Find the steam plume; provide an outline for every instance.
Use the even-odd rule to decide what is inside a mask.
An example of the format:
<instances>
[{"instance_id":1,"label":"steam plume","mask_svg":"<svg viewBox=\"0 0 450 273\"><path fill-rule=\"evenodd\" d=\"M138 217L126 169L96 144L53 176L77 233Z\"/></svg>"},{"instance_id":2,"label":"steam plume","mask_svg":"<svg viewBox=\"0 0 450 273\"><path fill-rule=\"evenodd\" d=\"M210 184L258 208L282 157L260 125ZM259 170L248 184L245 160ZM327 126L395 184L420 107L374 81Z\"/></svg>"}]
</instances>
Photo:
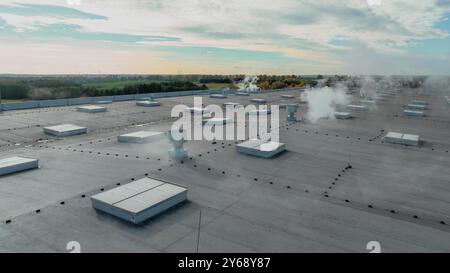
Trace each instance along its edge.
<instances>
[{"instance_id":1,"label":"steam plume","mask_svg":"<svg viewBox=\"0 0 450 273\"><path fill-rule=\"evenodd\" d=\"M309 107L306 117L307 120L313 123L317 122L318 119L323 118L334 118L334 114L337 106L347 104L351 102L351 97L346 94L347 87L338 86L334 88L326 87L311 89L305 91L305 98L308 103Z\"/></svg>"},{"instance_id":2,"label":"steam plume","mask_svg":"<svg viewBox=\"0 0 450 273\"><path fill-rule=\"evenodd\" d=\"M260 90L260 89L257 85L258 79L260 79L256 76L246 76L238 85L239 91L254 92L256 92Z\"/></svg>"}]
</instances>

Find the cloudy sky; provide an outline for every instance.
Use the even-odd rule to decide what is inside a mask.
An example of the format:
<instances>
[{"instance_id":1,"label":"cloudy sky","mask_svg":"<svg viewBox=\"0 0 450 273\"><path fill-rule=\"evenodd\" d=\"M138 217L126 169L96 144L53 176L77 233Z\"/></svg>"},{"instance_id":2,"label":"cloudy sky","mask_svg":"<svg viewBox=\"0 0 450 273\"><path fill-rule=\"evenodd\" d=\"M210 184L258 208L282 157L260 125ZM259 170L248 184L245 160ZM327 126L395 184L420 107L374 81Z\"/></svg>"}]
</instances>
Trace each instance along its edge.
<instances>
[{"instance_id":1,"label":"cloudy sky","mask_svg":"<svg viewBox=\"0 0 450 273\"><path fill-rule=\"evenodd\" d=\"M450 70L450 0L230 0L0 0L0 73L41 74L133 73L154 74L178 73L229 74L233 73L254 74L431 74L448 75Z\"/></svg>"}]
</instances>

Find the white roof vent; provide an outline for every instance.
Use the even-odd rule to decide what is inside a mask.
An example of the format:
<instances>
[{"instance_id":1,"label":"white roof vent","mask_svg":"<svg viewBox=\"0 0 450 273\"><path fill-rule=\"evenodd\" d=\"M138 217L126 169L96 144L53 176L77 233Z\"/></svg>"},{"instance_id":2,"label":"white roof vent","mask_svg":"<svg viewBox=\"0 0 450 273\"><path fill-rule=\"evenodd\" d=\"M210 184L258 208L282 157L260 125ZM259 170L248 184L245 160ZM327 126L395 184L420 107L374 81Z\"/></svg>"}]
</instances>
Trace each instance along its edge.
<instances>
[{"instance_id":1,"label":"white roof vent","mask_svg":"<svg viewBox=\"0 0 450 273\"><path fill-rule=\"evenodd\" d=\"M0 176L27 170L34 169L39 167L39 161L38 159L34 159L21 157L12 157L8 158L0 159Z\"/></svg>"},{"instance_id":2,"label":"white roof vent","mask_svg":"<svg viewBox=\"0 0 450 273\"><path fill-rule=\"evenodd\" d=\"M220 99L224 99L228 97L224 94L212 94L211 93L210 98Z\"/></svg>"},{"instance_id":3,"label":"white roof vent","mask_svg":"<svg viewBox=\"0 0 450 273\"><path fill-rule=\"evenodd\" d=\"M241 153L264 158L270 158L286 150L286 144L282 143L269 141L267 142L257 139L252 139L236 145L236 150Z\"/></svg>"},{"instance_id":4,"label":"white roof vent","mask_svg":"<svg viewBox=\"0 0 450 273\"><path fill-rule=\"evenodd\" d=\"M154 107L159 106L162 104L159 101L155 100L138 100L140 101L136 101L136 105L138 106L149 107Z\"/></svg>"},{"instance_id":5,"label":"white roof vent","mask_svg":"<svg viewBox=\"0 0 450 273\"><path fill-rule=\"evenodd\" d=\"M347 109L351 110L352 111L366 111L368 110L367 106L360 105L356 105L350 104L351 105L347 105Z\"/></svg>"},{"instance_id":6,"label":"white roof vent","mask_svg":"<svg viewBox=\"0 0 450 273\"><path fill-rule=\"evenodd\" d=\"M265 99L257 98L253 98L255 99L251 99L251 103L252 102L260 104L263 104L267 102L267 100Z\"/></svg>"},{"instance_id":7,"label":"white roof vent","mask_svg":"<svg viewBox=\"0 0 450 273\"><path fill-rule=\"evenodd\" d=\"M143 143L164 138L165 134L165 133L161 132L149 131L137 131L139 132L135 132L122 135L118 136L118 141L124 143Z\"/></svg>"},{"instance_id":8,"label":"white roof vent","mask_svg":"<svg viewBox=\"0 0 450 273\"><path fill-rule=\"evenodd\" d=\"M352 118L352 114L348 112L335 112L335 118L338 119L348 119Z\"/></svg>"},{"instance_id":9,"label":"white roof vent","mask_svg":"<svg viewBox=\"0 0 450 273\"><path fill-rule=\"evenodd\" d=\"M414 104L409 104L406 106L410 109L420 110L424 110L426 109L426 105Z\"/></svg>"},{"instance_id":10,"label":"white roof vent","mask_svg":"<svg viewBox=\"0 0 450 273\"><path fill-rule=\"evenodd\" d=\"M419 144L419 136L417 135L406 134L395 132L388 132L384 138L384 141L388 143L398 144L414 146L418 146Z\"/></svg>"},{"instance_id":11,"label":"white roof vent","mask_svg":"<svg viewBox=\"0 0 450 273\"><path fill-rule=\"evenodd\" d=\"M81 106L77 107L77 110L80 112L91 113L106 112L107 110L108 109L104 106L90 105L86 105L88 106Z\"/></svg>"},{"instance_id":12,"label":"white roof vent","mask_svg":"<svg viewBox=\"0 0 450 273\"><path fill-rule=\"evenodd\" d=\"M149 178L143 178L136 181L98 194L91 197L92 207L120 218L131 222L137 224L142 222L174 206L187 200L187 188L157 180Z\"/></svg>"},{"instance_id":13,"label":"white roof vent","mask_svg":"<svg viewBox=\"0 0 450 273\"><path fill-rule=\"evenodd\" d=\"M52 135L59 137L69 136L82 134L86 134L87 133L87 129L88 128L70 124L61 124L63 125L58 125L54 126L46 127L43 128L44 133Z\"/></svg>"},{"instance_id":14,"label":"white roof vent","mask_svg":"<svg viewBox=\"0 0 450 273\"><path fill-rule=\"evenodd\" d=\"M404 114L407 116L419 117L423 117L424 116L424 112L422 111L406 110L404 110Z\"/></svg>"}]
</instances>

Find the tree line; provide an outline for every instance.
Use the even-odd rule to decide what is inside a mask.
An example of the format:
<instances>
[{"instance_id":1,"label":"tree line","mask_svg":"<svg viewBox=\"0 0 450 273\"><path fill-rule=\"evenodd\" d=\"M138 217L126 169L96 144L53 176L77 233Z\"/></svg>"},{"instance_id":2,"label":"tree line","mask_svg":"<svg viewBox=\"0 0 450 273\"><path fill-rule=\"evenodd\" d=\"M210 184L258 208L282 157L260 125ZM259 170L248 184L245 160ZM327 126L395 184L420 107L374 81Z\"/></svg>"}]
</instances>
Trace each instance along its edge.
<instances>
[{"instance_id":1,"label":"tree line","mask_svg":"<svg viewBox=\"0 0 450 273\"><path fill-rule=\"evenodd\" d=\"M1 98L5 100L25 100L29 99L34 100L52 99L75 98L84 97L107 96L136 94L149 93L168 92L194 90L204 90L208 88L204 85L200 85L187 81L157 82L125 85L122 89L117 87L111 88L107 88L100 86L85 86L78 82L55 80L27 80L23 79L15 80L7 79L9 80L0 80L0 86Z\"/></svg>"}]
</instances>

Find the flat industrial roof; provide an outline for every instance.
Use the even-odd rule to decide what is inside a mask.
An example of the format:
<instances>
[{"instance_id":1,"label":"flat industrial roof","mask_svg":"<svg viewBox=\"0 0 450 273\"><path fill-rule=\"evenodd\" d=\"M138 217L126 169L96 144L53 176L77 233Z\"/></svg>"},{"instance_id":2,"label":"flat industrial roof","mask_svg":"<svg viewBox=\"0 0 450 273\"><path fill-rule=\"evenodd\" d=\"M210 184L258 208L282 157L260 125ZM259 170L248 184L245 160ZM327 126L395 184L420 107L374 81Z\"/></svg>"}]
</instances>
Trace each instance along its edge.
<instances>
[{"instance_id":1,"label":"flat industrial roof","mask_svg":"<svg viewBox=\"0 0 450 273\"><path fill-rule=\"evenodd\" d=\"M172 107L178 104L193 105L193 96L161 98L161 107L143 108L135 105L135 101L115 102L107 107L109 111L91 116L76 111L77 106L8 111L0 113L0 150L2 158L17 156L40 159L41 169L0 177L0 252L65 252L68 241L79 241L83 252L195 252L197 248L202 252L365 252L368 241L380 241L382 252L450 252L450 169L450 116L447 102L440 96L425 96L428 103L427 118L411 119L403 116L403 106L413 99L424 99L417 89L406 89L369 111L353 113L353 120L321 119L315 124L307 122L287 123L285 110L280 110L280 142L286 143L287 152L271 159L258 158L235 152L236 141L189 141L185 145L191 157L181 162L172 161L167 154L172 145L166 140L157 143L118 145L117 135L145 130L168 131L175 119L169 117ZM136 226L112 216L93 209L88 197L144 177L151 177L189 188L188 202ZM88 134L61 138L45 135L41 127L69 123L89 128ZM384 144L383 137L390 131L419 135L423 143L419 147ZM279 103L282 94L300 95L295 90L247 96L228 95L229 99L246 106L256 96L274 104ZM214 103L221 105L224 101L204 95L203 105ZM308 109L304 103L299 109L300 116ZM198 227L200 209L203 215Z\"/></svg>"}]
</instances>

